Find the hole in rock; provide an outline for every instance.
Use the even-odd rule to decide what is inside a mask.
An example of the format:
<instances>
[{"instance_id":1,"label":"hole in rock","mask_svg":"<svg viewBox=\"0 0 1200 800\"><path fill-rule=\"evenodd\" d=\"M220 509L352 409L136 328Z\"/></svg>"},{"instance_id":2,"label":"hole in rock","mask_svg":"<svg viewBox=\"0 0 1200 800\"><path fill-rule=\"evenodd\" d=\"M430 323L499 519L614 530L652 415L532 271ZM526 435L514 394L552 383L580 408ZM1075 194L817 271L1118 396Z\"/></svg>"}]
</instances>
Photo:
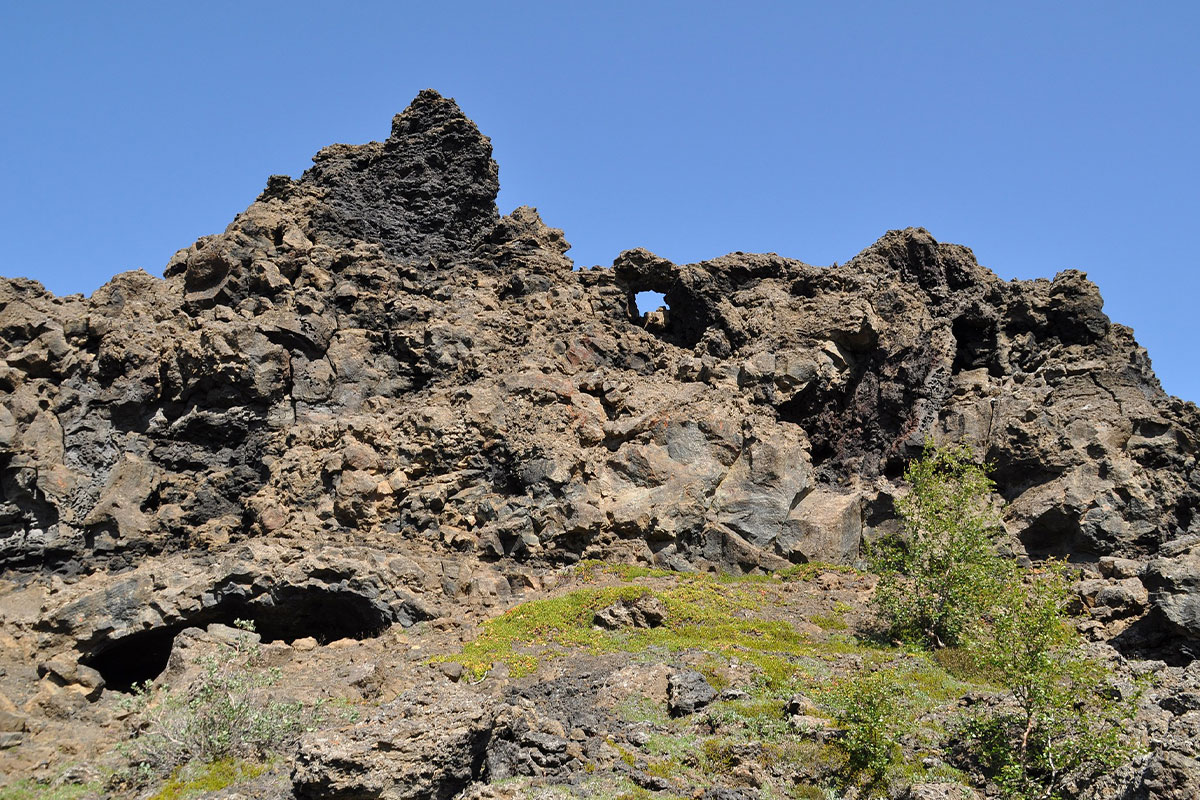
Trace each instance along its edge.
<instances>
[{"instance_id":1,"label":"hole in rock","mask_svg":"<svg viewBox=\"0 0 1200 800\"><path fill-rule=\"evenodd\" d=\"M953 322L952 331L957 347L952 369L954 373L981 368L987 368L990 375L998 376L1002 373L996 359L996 353L998 348L997 329L994 321L986 319L979 319L963 316Z\"/></svg>"},{"instance_id":2,"label":"hole in rock","mask_svg":"<svg viewBox=\"0 0 1200 800\"><path fill-rule=\"evenodd\" d=\"M625 310L629 320L671 344L691 349L698 343L712 324L714 316L707 301L673 278L661 276L635 276L634 280L626 286L627 294Z\"/></svg>"},{"instance_id":3,"label":"hole in rock","mask_svg":"<svg viewBox=\"0 0 1200 800\"><path fill-rule=\"evenodd\" d=\"M155 679L166 669L176 634L188 627L203 627L215 623L233 626L236 620L251 620L263 643L282 641L289 644L297 639L312 637L322 644L345 638L358 639L375 638L393 623L389 609L379 607L361 595L319 587L283 586L266 595L248 601L242 598L230 598L181 622L132 634L102 643L83 663L97 670L105 680L106 688L129 693L136 684Z\"/></svg>"},{"instance_id":4,"label":"hole in rock","mask_svg":"<svg viewBox=\"0 0 1200 800\"><path fill-rule=\"evenodd\" d=\"M654 291L642 291L635 294L635 302L638 313L644 315L651 312L667 306L666 305L663 293Z\"/></svg>"}]
</instances>

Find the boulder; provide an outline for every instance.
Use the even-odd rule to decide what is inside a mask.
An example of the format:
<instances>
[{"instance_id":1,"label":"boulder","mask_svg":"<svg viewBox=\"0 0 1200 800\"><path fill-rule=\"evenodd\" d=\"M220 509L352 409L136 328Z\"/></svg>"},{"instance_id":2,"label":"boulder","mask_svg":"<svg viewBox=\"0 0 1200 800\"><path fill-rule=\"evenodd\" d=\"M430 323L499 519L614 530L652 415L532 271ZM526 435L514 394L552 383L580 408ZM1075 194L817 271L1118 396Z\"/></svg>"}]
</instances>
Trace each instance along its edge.
<instances>
[{"instance_id":1,"label":"boulder","mask_svg":"<svg viewBox=\"0 0 1200 800\"><path fill-rule=\"evenodd\" d=\"M667 694L668 698L668 710L671 715L677 717L691 714L709 705L716 698L717 693L708 683L702 674L694 670L681 670L671 674L668 680Z\"/></svg>"},{"instance_id":2,"label":"boulder","mask_svg":"<svg viewBox=\"0 0 1200 800\"><path fill-rule=\"evenodd\" d=\"M491 705L482 697L451 683L444 682L411 690L393 702L382 706L369 722L344 729L309 734L302 738L293 765L292 780L295 796L304 800L373 797L383 800L439 800L457 794L483 775L488 741L496 718Z\"/></svg>"}]
</instances>

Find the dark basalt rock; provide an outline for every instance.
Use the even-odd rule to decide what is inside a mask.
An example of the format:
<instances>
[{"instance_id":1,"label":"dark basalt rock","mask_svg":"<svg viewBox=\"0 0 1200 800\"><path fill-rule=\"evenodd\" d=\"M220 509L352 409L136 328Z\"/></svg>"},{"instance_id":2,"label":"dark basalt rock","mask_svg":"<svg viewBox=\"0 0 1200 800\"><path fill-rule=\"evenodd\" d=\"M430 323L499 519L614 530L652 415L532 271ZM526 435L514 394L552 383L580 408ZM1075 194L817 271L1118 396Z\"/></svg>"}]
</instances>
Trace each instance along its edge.
<instances>
[{"instance_id":1,"label":"dark basalt rock","mask_svg":"<svg viewBox=\"0 0 1200 800\"><path fill-rule=\"evenodd\" d=\"M707 706L717 697L717 693L707 682L702 674L694 670L681 670L670 675L668 681L668 709L671 715L676 717L691 714Z\"/></svg>"},{"instance_id":2,"label":"dark basalt rock","mask_svg":"<svg viewBox=\"0 0 1200 800\"><path fill-rule=\"evenodd\" d=\"M499 188L497 164L491 158L491 144L453 102L428 89L420 94L403 114L395 116L390 137L384 142L358 146L333 145L314 156L314 166L299 181L301 187L314 187L322 192L322 201L313 215L312 227L320 236L336 240L359 240L381 244L389 255L411 260L464 258L499 222L495 201Z\"/></svg>"}]
</instances>

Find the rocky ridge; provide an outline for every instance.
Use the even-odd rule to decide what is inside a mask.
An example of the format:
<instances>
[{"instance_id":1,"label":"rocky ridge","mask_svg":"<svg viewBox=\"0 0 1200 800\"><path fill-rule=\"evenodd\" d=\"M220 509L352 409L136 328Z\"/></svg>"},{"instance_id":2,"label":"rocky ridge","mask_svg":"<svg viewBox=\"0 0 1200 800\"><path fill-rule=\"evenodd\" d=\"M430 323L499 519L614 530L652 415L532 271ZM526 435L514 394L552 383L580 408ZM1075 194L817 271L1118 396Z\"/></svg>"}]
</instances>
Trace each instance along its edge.
<instances>
[{"instance_id":1,"label":"rocky ridge","mask_svg":"<svg viewBox=\"0 0 1200 800\"><path fill-rule=\"evenodd\" d=\"M1001 281L962 246L939 243L922 228L890 232L846 264L820 268L778 256L739 253L679 266L640 248L624 252L610 268L574 269L566 239L529 208L497 214L498 170L488 141L451 101L426 90L395 121L385 142L327 147L300 179L272 176L263 194L225 230L175 254L160 280L143 272L122 273L91 296L54 297L30 279L0 280L0 602L5 640L0 710L23 716L85 713L56 690L74 685L82 698L159 675L180 631L251 617L269 640L365 638L392 627L494 612L541 591L546 574L588 558L682 570L767 571L806 561L855 563L862 543L893 525L899 473L926 439L967 442L994 465L1009 532L1030 557L1069 556L1091 577L1081 596L1094 612L1094 634L1130 657L1154 657L1182 670L1200 651L1200 410L1163 392L1131 330L1107 319L1098 289L1076 270L1037 281ZM666 308L642 315L635 300L645 290L664 293ZM53 660L70 665L38 675L32 665Z\"/></svg>"}]
</instances>

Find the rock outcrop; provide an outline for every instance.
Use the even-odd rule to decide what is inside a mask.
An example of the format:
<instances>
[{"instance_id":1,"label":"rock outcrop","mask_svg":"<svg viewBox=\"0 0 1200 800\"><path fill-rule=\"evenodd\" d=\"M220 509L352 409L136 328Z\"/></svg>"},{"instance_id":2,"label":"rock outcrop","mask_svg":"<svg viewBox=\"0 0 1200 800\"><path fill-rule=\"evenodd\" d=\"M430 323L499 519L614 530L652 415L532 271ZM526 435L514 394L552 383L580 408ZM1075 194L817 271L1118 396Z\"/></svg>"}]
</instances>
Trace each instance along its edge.
<instances>
[{"instance_id":1,"label":"rock outcrop","mask_svg":"<svg viewBox=\"0 0 1200 800\"><path fill-rule=\"evenodd\" d=\"M272 177L262 195L225 230L176 253L160 279L139 271L119 275L91 296L54 297L31 279L0 280L0 567L18 595L42 600L4 616L87 665L116 663L130 641L165 646L177 631L250 614L288 640L310 633L271 614L280 605L315 610L335 597L355 634L436 617L462 601L491 608L536 585L538 571L593 557L692 569L759 570L812 560L853 562L862 540L891 525L902 466L928 439L967 442L993 464L1009 530L1030 555L1136 565L1111 579L1130 583L1103 596L1129 610L1126 649L1185 664L1200 651L1200 410L1163 392L1131 330L1108 320L1097 287L1071 269L1050 280L1002 281L961 246L940 243L922 228L890 232L846 264L820 268L778 256L737 253L680 266L642 249L626 251L608 268L574 269L565 237L529 208L497 214L498 171L488 141L451 101L427 90L395 118L387 141L325 148L301 178ZM664 293L666 308L642 315L635 297L644 290ZM472 715L464 713L461 749L476 753ZM302 796L320 796L331 777L300 780ZM315 764L335 757L324 743L307 745ZM465 774L479 767L474 757L444 768Z\"/></svg>"}]
</instances>

